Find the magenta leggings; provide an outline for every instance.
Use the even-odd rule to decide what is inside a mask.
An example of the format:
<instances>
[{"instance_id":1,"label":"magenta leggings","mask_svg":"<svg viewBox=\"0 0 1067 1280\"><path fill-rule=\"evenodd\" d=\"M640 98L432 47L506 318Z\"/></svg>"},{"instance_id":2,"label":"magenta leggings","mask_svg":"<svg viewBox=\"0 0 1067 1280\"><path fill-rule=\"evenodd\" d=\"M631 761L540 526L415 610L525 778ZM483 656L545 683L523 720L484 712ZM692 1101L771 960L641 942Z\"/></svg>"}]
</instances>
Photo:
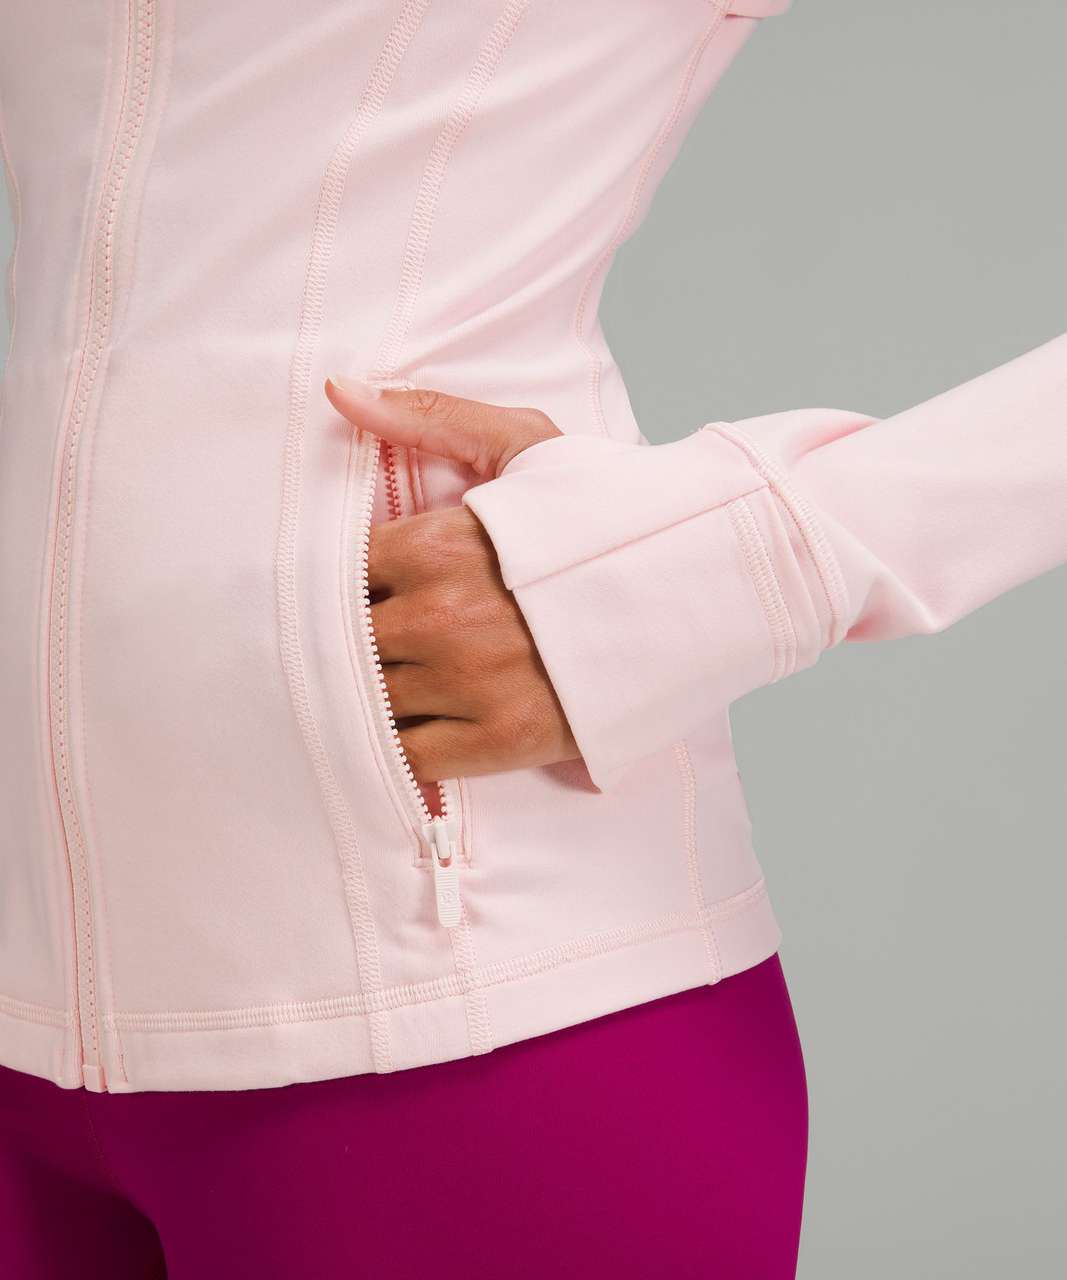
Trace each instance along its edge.
<instances>
[{"instance_id":1,"label":"magenta leggings","mask_svg":"<svg viewBox=\"0 0 1067 1280\"><path fill-rule=\"evenodd\" d=\"M243 1092L91 1094L0 1067L0 1270L5 1280L334 1280L547 1280L551 1277L784 1280L795 1275L805 1169L807 1101L800 1043L779 959L775 956L741 974L469 1058L401 1071Z\"/></svg>"}]
</instances>

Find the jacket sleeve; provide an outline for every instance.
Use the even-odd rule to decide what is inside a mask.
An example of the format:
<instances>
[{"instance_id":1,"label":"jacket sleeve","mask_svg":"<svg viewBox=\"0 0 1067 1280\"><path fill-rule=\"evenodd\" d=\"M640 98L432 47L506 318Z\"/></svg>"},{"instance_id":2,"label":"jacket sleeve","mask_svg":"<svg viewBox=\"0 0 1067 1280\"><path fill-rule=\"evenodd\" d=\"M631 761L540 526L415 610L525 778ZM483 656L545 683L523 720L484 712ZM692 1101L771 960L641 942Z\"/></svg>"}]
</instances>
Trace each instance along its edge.
<instances>
[{"instance_id":1,"label":"jacket sleeve","mask_svg":"<svg viewBox=\"0 0 1067 1280\"><path fill-rule=\"evenodd\" d=\"M499 477L468 490L463 500L483 523L496 549L505 583L516 597L596 787L617 786L628 768L647 754L671 744L743 694L814 663L823 650L838 643L936 632L1004 591L1067 560L1067 334L949 391L883 420L833 409L802 409L707 425L677 442L653 447L587 435L566 435L540 442L514 457Z\"/></svg>"}]
</instances>

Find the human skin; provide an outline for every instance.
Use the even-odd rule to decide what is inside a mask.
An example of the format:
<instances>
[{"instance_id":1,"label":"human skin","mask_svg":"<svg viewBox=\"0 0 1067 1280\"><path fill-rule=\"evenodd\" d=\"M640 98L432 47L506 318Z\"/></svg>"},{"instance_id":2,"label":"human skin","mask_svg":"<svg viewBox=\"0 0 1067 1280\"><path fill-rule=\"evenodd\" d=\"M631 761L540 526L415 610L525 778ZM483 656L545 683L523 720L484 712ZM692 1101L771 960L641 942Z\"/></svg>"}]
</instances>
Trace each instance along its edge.
<instances>
[{"instance_id":1,"label":"human skin","mask_svg":"<svg viewBox=\"0 0 1067 1280\"><path fill-rule=\"evenodd\" d=\"M372 527L368 568L372 621L391 704L405 752L417 779L424 782L549 764L576 758L579 753L565 716L517 604L503 582L493 545L477 518L464 505L379 523ZM517 452L561 433L548 417L536 409L493 406L426 389L379 389L348 377L333 375L324 384L329 401L348 421L390 443L412 447L468 464L482 480L494 479Z\"/></svg>"}]
</instances>

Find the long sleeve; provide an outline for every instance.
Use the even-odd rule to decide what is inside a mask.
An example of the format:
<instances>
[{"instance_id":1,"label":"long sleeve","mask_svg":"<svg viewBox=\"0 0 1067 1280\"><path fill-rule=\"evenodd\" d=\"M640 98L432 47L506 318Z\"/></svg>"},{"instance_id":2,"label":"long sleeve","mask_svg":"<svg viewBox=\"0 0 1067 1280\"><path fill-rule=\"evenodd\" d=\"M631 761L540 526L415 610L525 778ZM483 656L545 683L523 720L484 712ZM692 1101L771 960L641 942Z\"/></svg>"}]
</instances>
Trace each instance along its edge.
<instances>
[{"instance_id":1,"label":"long sleeve","mask_svg":"<svg viewBox=\"0 0 1067 1280\"><path fill-rule=\"evenodd\" d=\"M1067 560L1067 334L959 386L885 420L833 409L800 409L707 426L672 444L651 447L578 434L544 441L516 456L499 478L470 489L463 499L488 531L594 782L602 790L619 784L628 768L651 752L674 742L745 693L810 665L837 643L939 631L1002 592Z\"/></svg>"}]
</instances>

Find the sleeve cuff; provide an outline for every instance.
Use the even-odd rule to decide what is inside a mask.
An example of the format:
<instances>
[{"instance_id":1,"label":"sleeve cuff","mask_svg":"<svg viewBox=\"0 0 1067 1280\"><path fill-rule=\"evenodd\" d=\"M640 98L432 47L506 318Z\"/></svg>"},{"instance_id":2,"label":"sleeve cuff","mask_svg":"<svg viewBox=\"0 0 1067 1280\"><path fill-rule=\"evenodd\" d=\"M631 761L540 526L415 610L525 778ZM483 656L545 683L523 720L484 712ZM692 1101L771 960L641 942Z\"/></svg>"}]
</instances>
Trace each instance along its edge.
<instances>
[{"instance_id":1,"label":"sleeve cuff","mask_svg":"<svg viewBox=\"0 0 1067 1280\"><path fill-rule=\"evenodd\" d=\"M747 453L713 425L671 444L653 447L590 436L556 436L519 453L496 479L469 489L463 499L486 529L560 701L594 785L603 790L620 785L630 767L653 752L672 745L745 692L776 679L817 656L825 623L810 592L811 575L800 535Z\"/></svg>"}]
</instances>

